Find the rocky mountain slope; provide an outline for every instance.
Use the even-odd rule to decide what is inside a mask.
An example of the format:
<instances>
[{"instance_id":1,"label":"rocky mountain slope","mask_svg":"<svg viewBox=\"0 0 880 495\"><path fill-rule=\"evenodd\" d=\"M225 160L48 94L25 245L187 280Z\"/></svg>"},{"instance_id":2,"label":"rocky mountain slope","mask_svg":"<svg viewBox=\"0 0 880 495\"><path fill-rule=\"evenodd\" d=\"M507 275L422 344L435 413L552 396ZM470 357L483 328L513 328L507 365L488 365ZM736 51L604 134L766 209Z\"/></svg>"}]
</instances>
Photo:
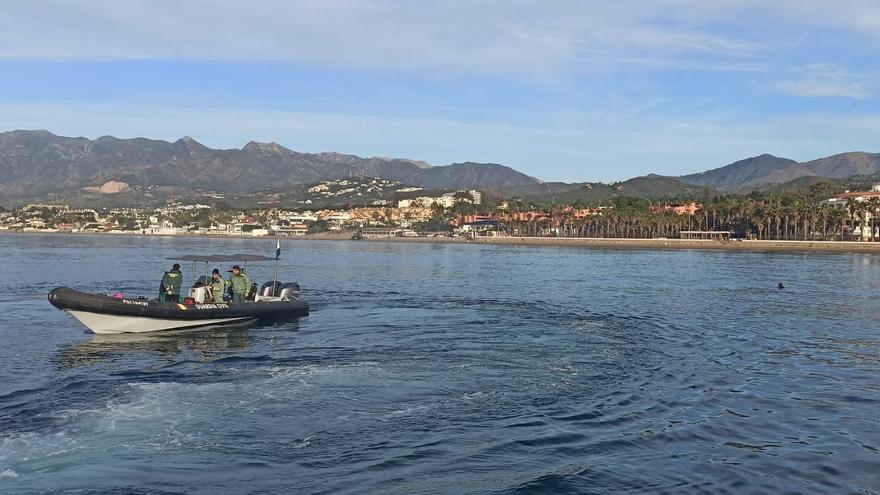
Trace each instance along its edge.
<instances>
[{"instance_id":1,"label":"rocky mountain slope","mask_svg":"<svg viewBox=\"0 0 880 495\"><path fill-rule=\"evenodd\" d=\"M666 198L694 194L698 191L746 192L764 190L809 177L840 179L854 177L871 177L880 174L880 153L851 152L801 163L767 154L745 159L713 170L679 177L646 176L612 184L588 183L546 183L500 164L467 162L435 167L420 161L391 158L365 158L337 153L299 153L276 143L249 142L240 149L211 149L186 136L173 142L141 138L123 139L107 136L94 139L58 136L47 131L12 131L0 133L0 204L30 201L75 199L84 203L94 197L116 194L113 204L143 200L156 202L169 195L185 195L191 192L241 195L259 192L291 192L301 185L349 177L376 177L431 190L480 189L498 197L538 198L587 201L621 195Z\"/></svg>"},{"instance_id":2,"label":"rocky mountain slope","mask_svg":"<svg viewBox=\"0 0 880 495\"><path fill-rule=\"evenodd\" d=\"M868 176L880 173L880 153L849 152L801 163L788 159L765 154L739 161L723 167L705 172L678 177L681 181L693 184L714 187L727 192L746 191L784 184L805 177L817 177L835 179L840 179L856 176Z\"/></svg>"},{"instance_id":3,"label":"rocky mountain slope","mask_svg":"<svg viewBox=\"0 0 880 495\"><path fill-rule=\"evenodd\" d=\"M464 163L433 167L421 162L401 159L365 158L335 153L308 154L295 152L276 143L251 142L240 149L222 150L210 149L187 137L173 142L140 138L120 139L106 136L94 140L57 136L47 131L12 131L0 134L0 199L62 195L87 187L98 187L109 181L122 182L134 187L180 187L229 193L237 193L280 188L288 185L314 183L322 180L355 176L378 177L432 189L499 188L538 184L538 180L505 166L496 164Z\"/></svg>"}]
</instances>

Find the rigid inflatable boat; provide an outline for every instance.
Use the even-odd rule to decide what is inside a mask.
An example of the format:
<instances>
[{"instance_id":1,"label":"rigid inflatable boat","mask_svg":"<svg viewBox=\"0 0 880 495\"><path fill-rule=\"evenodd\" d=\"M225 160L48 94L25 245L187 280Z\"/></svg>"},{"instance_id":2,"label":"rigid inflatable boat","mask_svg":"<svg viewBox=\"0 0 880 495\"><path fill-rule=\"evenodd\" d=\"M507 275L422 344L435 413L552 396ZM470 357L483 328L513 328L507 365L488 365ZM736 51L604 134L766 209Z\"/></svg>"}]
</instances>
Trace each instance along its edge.
<instances>
[{"instance_id":1,"label":"rigid inflatable boat","mask_svg":"<svg viewBox=\"0 0 880 495\"><path fill-rule=\"evenodd\" d=\"M165 302L151 299L118 297L87 293L64 287L53 289L48 296L49 302L54 306L70 314L96 334L138 333L236 323L252 320L261 321L284 321L307 315L309 311L309 304L299 299L299 287L296 283L282 284L276 281L268 282L258 292L255 283L247 302L235 304L229 302L213 303L207 298L206 277L198 280L190 290L185 303ZM205 263L235 260L256 261L266 261L272 258L250 255L213 255L170 258Z\"/></svg>"},{"instance_id":2,"label":"rigid inflatable boat","mask_svg":"<svg viewBox=\"0 0 880 495\"><path fill-rule=\"evenodd\" d=\"M110 334L136 332L145 332L196 327L254 320L269 321L282 321L286 319L307 315L310 309L306 302L297 299L281 300L262 300L240 304L222 303L201 303L185 304L142 299L118 298L81 292L70 288L59 287L51 291L48 297L51 304L73 316L96 334Z\"/></svg>"}]
</instances>

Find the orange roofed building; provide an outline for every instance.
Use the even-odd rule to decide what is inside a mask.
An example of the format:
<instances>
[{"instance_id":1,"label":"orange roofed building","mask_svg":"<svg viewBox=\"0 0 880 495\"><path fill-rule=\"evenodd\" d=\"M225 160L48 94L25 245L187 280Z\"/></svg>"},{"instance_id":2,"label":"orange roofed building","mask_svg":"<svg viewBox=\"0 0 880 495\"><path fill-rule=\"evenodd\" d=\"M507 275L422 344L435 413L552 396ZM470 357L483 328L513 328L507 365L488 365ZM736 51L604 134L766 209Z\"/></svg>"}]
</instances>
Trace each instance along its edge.
<instances>
[{"instance_id":1,"label":"orange roofed building","mask_svg":"<svg viewBox=\"0 0 880 495\"><path fill-rule=\"evenodd\" d=\"M522 211L520 212L515 212L510 214L509 217L510 220L520 222L526 222L537 221L550 218L549 213L538 211Z\"/></svg>"},{"instance_id":2,"label":"orange roofed building","mask_svg":"<svg viewBox=\"0 0 880 495\"><path fill-rule=\"evenodd\" d=\"M702 208L702 205L694 202L690 202L688 203L666 203L653 206L650 210L654 213L672 212L678 215L693 215Z\"/></svg>"},{"instance_id":3,"label":"orange roofed building","mask_svg":"<svg viewBox=\"0 0 880 495\"><path fill-rule=\"evenodd\" d=\"M607 206L602 206L594 208L576 208L572 206L566 206L562 211L575 219L581 219L602 214L604 210L611 209L611 207Z\"/></svg>"}]
</instances>

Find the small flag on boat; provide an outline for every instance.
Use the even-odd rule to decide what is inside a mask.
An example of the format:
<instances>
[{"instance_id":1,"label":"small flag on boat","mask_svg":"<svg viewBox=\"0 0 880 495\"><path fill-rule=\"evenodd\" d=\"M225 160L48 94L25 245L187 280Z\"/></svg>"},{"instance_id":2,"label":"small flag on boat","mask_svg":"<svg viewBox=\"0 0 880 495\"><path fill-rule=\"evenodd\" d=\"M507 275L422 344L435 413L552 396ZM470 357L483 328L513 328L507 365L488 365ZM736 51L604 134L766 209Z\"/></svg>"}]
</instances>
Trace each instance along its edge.
<instances>
[{"instance_id":1,"label":"small flag on boat","mask_svg":"<svg viewBox=\"0 0 880 495\"><path fill-rule=\"evenodd\" d=\"M276 250L276 259L280 258L281 252L281 246L280 239L281 238L277 239Z\"/></svg>"}]
</instances>

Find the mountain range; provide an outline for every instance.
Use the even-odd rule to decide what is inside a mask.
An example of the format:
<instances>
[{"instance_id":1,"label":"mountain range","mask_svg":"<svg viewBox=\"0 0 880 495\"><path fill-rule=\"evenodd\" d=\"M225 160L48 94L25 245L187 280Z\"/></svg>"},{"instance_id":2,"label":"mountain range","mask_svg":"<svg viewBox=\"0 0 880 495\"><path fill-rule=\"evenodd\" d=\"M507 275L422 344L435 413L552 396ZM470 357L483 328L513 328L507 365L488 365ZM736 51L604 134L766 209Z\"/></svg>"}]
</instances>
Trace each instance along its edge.
<instances>
[{"instance_id":1,"label":"mountain range","mask_svg":"<svg viewBox=\"0 0 880 495\"><path fill-rule=\"evenodd\" d=\"M351 176L379 177L429 189L491 189L532 185L541 182L503 165L486 163L459 163L437 167L413 160L381 158L364 158L336 153L301 154L275 143L250 142L240 149L219 150L209 148L188 137L171 142L141 138L123 139L107 136L95 139L63 137L44 131L11 131L0 134L0 201L60 195L113 181L141 187L175 187L227 193L243 193L264 190L276 190L289 186Z\"/></svg>"},{"instance_id":2,"label":"mountain range","mask_svg":"<svg viewBox=\"0 0 880 495\"><path fill-rule=\"evenodd\" d=\"M854 176L869 176L880 173L880 153L850 152L801 163L788 159L766 154L738 161L729 165L705 172L677 177L683 182L716 188L722 191L741 192L781 185L807 177L817 177L835 179L844 179Z\"/></svg>"},{"instance_id":3,"label":"mountain range","mask_svg":"<svg viewBox=\"0 0 880 495\"><path fill-rule=\"evenodd\" d=\"M835 179L880 174L880 153L850 152L801 163L767 154L757 156L704 172L676 177L649 175L611 184L544 182L500 164L465 162L436 167L420 161L395 158L366 158L336 153L300 153L275 143L249 142L240 149L211 149L188 137L172 142L142 138L124 139L106 136L95 139L59 136L47 131L18 130L0 133L0 204L47 199L61 200L73 198L86 202L90 197L130 190L149 196L158 191L181 193L192 191L245 194L286 190L294 186L353 176L378 177L433 190L478 189L504 197L551 198L557 201L593 200L622 195L662 198L693 194L700 191L744 192L783 187L788 183L807 184L817 177Z\"/></svg>"}]
</instances>

